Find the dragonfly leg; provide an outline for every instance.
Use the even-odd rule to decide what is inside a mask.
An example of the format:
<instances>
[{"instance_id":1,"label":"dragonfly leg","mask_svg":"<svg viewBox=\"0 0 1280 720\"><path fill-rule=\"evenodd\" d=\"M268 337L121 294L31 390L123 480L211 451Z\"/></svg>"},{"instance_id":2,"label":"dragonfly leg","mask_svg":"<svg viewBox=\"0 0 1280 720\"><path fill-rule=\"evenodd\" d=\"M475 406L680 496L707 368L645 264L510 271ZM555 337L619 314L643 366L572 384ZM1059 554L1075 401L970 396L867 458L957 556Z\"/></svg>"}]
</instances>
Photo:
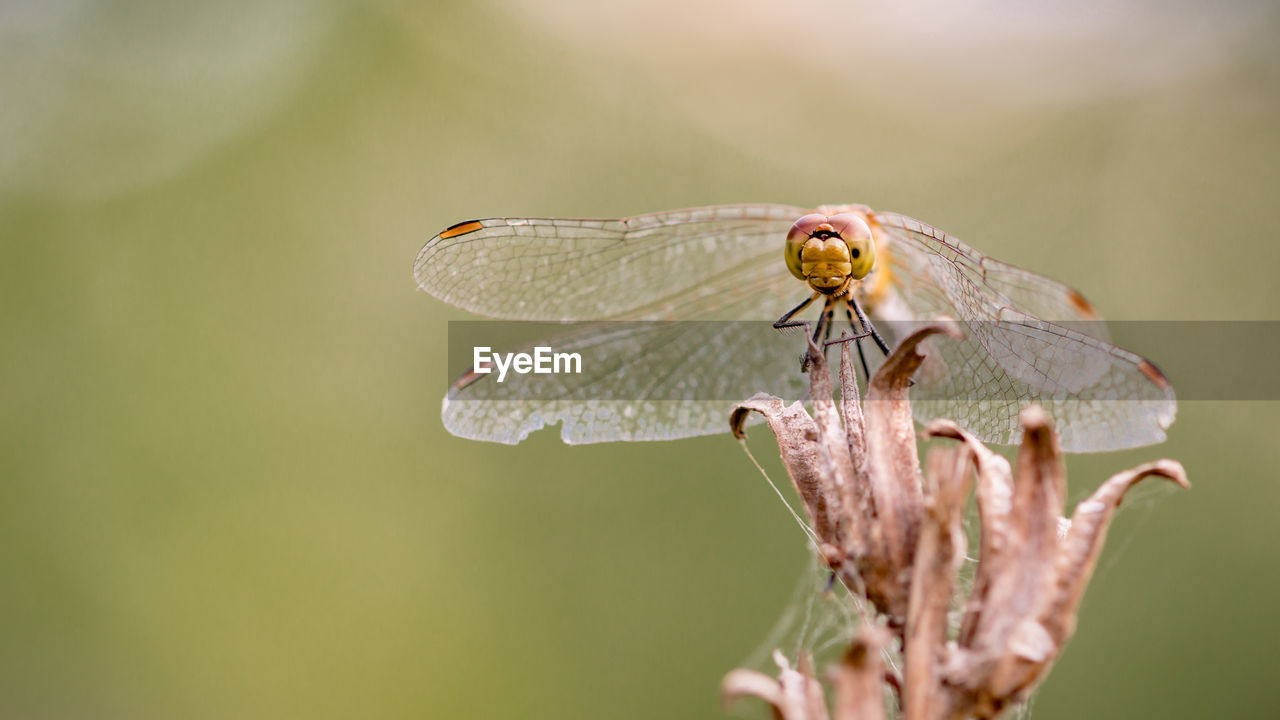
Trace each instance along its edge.
<instances>
[{"instance_id":1,"label":"dragonfly leg","mask_svg":"<svg viewBox=\"0 0 1280 720\"><path fill-rule=\"evenodd\" d=\"M815 291L812 295L784 314L773 323L773 327L779 330L792 327L804 327L807 336L809 334L810 322L801 320L792 320L793 317L805 309L822 294ZM801 372L807 372L812 359L813 348L830 326L830 306L832 301L829 297L822 315L812 333L810 346L801 356Z\"/></svg>"},{"instance_id":2,"label":"dragonfly leg","mask_svg":"<svg viewBox=\"0 0 1280 720\"><path fill-rule=\"evenodd\" d=\"M864 377L869 385L871 377L869 368L860 338L856 345L857 350L860 362L864 372Z\"/></svg>"},{"instance_id":3,"label":"dragonfly leg","mask_svg":"<svg viewBox=\"0 0 1280 720\"><path fill-rule=\"evenodd\" d=\"M871 375L861 341L871 334L864 328L859 328L856 324L853 313L852 306L846 302L845 306L846 316L850 325L855 331L855 335L851 338L844 339L852 339L856 341L856 347L860 363L864 373L864 377L869 384Z\"/></svg>"},{"instance_id":4,"label":"dragonfly leg","mask_svg":"<svg viewBox=\"0 0 1280 720\"><path fill-rule=\"evenodd\" d=\"M826 326L823 333L821 346L824 353L830 346L854 341L858 342L859 354L861 355L860 341L870 335L865 331L851 335L846 332L842 333L841 337L835 340L830 339L834 326L833 320L834 312L837 303L836 299L829 299L820 322ZM817 345L817 337L815 332L814 349ZM863 359L864 373L866 370L866 363ZM855 332L859 328L854 327ZM815 351L811 347L811 352Z\"/></svg>"},{"instance_id":5,"label":"dragonfly leg","mask_svg":"<svg viewBox=\"0 0 1280 720\"><path fill-rule=\"evenodd\" d=\"M870 333L860 328L854 323L852 315L846 304L846 315L849 320L851 329L854 331L854 334L843 333L841 337L835 340L829 340L833 326L830 325L834 309L834 301L828 308L826 315L826 319L829 325L825 335L823 344L824 348L832 345L846 343L852 341L858 341L859 352L861 353L860 341L870 335Z\"/></svg>"},{"instance_id":6,"label":"dragonfly leg","mask_svg":"<svg viewBox=\"0 0 1280 720\"><path fill-rule=\"evenodd\" d=\"M874 326L867 317L851 293L845 295L849 305L857 315L859 322L865 330L869 333L879 348L886 357L890 354L890 350L883 338L878 333Z\"/></svg>"},{"instance_id":7,"label":"dragonfly leg","mask_svg":"<svg viewBox=\"0 0 1280 720\"><path fill-rule=\"evenodd\" d=\"M809 367L817 353L825 350L832 328L832 321L835 299L828 297L810 339L809 347L801 359L802 372L807 372Z\"/></svg>"},{"instance_id":8,"label":"dragonfly leg","mask_svg":"<svg viewBox=\"0 0 1280 720\"><path fill-rule=\"evenodd\" d=\"M809 306L813 301L819 297L820 293L815 292L809 297L793 308L785 313L772 324L775 329L782 329L792 327L806 327L806 333L809 323L806 321L793 321L791 318Z\"/></svg>"},{"instance_id":9,"label":"dragonfly leg","mask_svg":"<svg viewBox=\"0 0 1280 720\"><path fill-rule=\"evenodd\" d=\"M828 298L819 320L818 325L813 334L813 344L818 346L820 339L823 347L825 348L832 332L832 321L834 309L834 302Z\"/></svg>"},{"instance_id":10,"label":"dragonfly leg","mask_svg":"<svg viewBox=\"0 0 1280 720\"><path fill-rule=\"evenodd\" d=\"M856 314L860 323L864 329L873 339L877 345L887 358L890 353L887 344L879 334L856 301L851 293L846 296L848 305ZM862 354L862 349L860 343L858 349L863 361L864 372L867 367L865 358ZM914 386L915 382L913 378L909 380L909 386ZM868 373L868 382L871 379Z\"/></svg>"}]
</instances>

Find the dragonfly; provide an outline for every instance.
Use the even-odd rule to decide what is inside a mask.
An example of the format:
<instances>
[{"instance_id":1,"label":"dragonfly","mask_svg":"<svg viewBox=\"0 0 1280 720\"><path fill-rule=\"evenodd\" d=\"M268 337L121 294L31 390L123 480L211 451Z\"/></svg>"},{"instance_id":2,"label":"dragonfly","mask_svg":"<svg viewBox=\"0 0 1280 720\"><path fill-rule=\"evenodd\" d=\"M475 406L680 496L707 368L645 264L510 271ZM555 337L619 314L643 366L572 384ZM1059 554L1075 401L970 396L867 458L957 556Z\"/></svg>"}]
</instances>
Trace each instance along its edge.
<instances>
[{"instance_id":1,"label":"dragonfly","mask_svg":"<svg viewBox=\"0 0 1280 720\"><path fill-rule=\"evenodd\" d=\"M453 306L493 319L573 323L554 343L557 350L578 351L592 370L579 374L541 375L539 393L504 388L494 373L467 372L449 388L441 412L447 430L462 437L512 444L543 427L559 424L566 443L663 440L725 432L728 409L745 387L799 399L807 384L795 368L796 355L779 348L777 328L810 327L815 341L826 340L841 313L857 333L862 365L878 365L894 344L920 323L947 316L959 324L963 338L931 338L911 391L916 419L951 418L986 442L1014 445L1022 436L1017 414L1029 403L1041 403L1055 420L1061 446L1070 453L1115 450L1162 442L1176 414L1176 397L1168 378L1149 360L1111 344L1099 313L1078 291L1045 276L994 260L941 230L907 216L854 204L807 208L778 204L744 204L691 208L615 219L487 218L454 224L428 241L414 261L413 274L419 288ZM814 322L798 319L814 304L820 307ZM862 354L863 337L881 351Z\"/></svg>"}]
</instances>

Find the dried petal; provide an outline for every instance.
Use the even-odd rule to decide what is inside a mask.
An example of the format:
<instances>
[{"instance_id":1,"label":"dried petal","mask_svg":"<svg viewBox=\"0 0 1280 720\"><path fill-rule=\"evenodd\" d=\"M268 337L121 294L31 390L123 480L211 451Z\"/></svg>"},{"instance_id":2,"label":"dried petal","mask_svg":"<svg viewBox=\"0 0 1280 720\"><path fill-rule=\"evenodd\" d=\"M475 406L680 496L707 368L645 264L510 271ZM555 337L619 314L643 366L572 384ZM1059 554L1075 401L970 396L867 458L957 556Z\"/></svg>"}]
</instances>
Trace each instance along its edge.
<instances>
[{"instance_id":1,"label":"dried petal","mask_svg":"<svg viewBox=\"0 0 1280 720\"><path fill-rule=\"evenodd\" d=\"M777 709L783 704L783 696L781 684L777 679L753 670L741 669L734 669L723 678L721 686L722 702L727 708L743 697L757 697Z\"/></svg>"},{"instance_id":2,"label":"dried petal","mask_svg":"<svg viewBox=\"0 0 1280 720\"><path fill-rule=\"evenodd\" d=\"M775 651L774 657L781 669L779 678L784 688L784 693L801 701L804 714L795 716L807 720L827 720L828 715L822 686L815 677L812 657L807 653L801 652L795 670L790 670L786 667L785 659L780 652Z\"/></svg>"},{"instance_id":3,"label":"dried petal","mask_svg":"<svg viewBox=\"0 0 1280 720\"><path fill-rule=\"evenodd\" d=\"M955 576L963 557L965 543L961 520L967 490L965 484L970 463L968 448L935 448L928 457L928 477L930 492L925 504L927 511L914 561L904 646L906 695L903 699L904 717L908 720L924 720L937 716L936 705L941 701L937 671L946 642L947 617Z\"/></svg>"},{"instance_id":4,"label":"dried petal","mask_svg":"<svg viewBox=\"0 0 1280 720\"><path fill-rule=\"evenodd\" d=\"M782 720L824 720L828 718L821 685L812 675L811 661L803 655L796 669L792 669L780 652L775 651L774 658L780 669L779 677L774 679L755 671L740 669L729 672L722 681L722 699L727 706L741 697L752 696L760 698L772 706L776 717Z\"/></svg>"},{"instance_id":5,"label":"dried petal","mask_svg":"<svg viewBox=\"0 0 1280 720\"><path fill-rule=\"evenodd\" d=\"M746 416L751 412L757 412L764 416L777 441L782 459L794 486L804 505L816 532L824 541L833 542L838 538L843 520L842 497L829 479L833 474L830 457L823 451L823 444L816 442L820 435L817 423L809 416L800 402L785 406L780 398L761 393L733 407L729 421L737 438L745 438L744 428Z\"/></svg>"},{"instance_id":6,"label":"dried petal","mask_svg":"<svg viewBox=\"0 0 1280 720\"><path fill-rule=\"evenodd\" d=\"M1020 418L1025 430L1018 461L1010 523L1011 533L1006 565L997 573L989 573L983 608L977 619L969 646L986 667L980 674L985 693L994 698L1017 698L1032 685L1056 653L1057 647L1044 648L1044 639L1051 637L1039 623L1043 610L1051 603L1056 581L1054 565L1058 552L1058 519L1061 513L1065 482L1056 440L1046 414L1038 407L1032 406L1023 411Z\"/></svg>"},{"instance_id":7,"label":"dried petal","mask_svg":"<svg viewBox=\"0 0 1280 720\"><path fill-rule=\"evenodd\" d=\"M952 323L936 322L924 326L905 339L889 357L871 380L865 405L869 459L876 516L887 549L898 569L908 567L913 554L922 501L919 460L916 445L915 428L908 397L912 374L919 368L925 357L916 350L920 343L931 335L940 333L959 337Z\"/></svg>"},{"instance_id":8,"label":"dried petal","mask_svg":"<svg viewBox=\"0 0 1280 720\"><path fill-rule=\"evenodd\" d=\"M1060 646L1064 644L1074 630L1076 611L1101 551L1109 525L1126 492L1141 480L1150 476L1165 477L1185 489L1191 488L1181 463L1170 460L1158 460L1112 476L1086 500L1079 503L1072 517L1070 528L1058 554L1056 566L1057 583L1054 601L1042 620Z\"/></svg>"},{"instance_id":9,"label":"dried petal","mask_svg":"<svg viewBox=\"0 0 1280 720\"><path fill-rule=\"evenodd\" d=\"M880 656L891 640L889 633L882 627L875 625L864 625L846 652L841 663L833 670L832 679L834 690L834 715L837 720L882 720L885 716L885 706L883 693L885 670Z\"/></svg>"},{"instance_id":10,"label":"dried petal","mask_svg":"<svg viewBox=\"0 0 1280 720\"><path fill-rule=\"evenodd\" d=\"M834 517L838 517L841 521L833 523L833 534L822 537L837 547L845 547L847 543L846 536L851 523L845 506L850 500L856 481L854 464L850 449L850 441L833 398L833 388L828 366L824 354L814 345L810 357L810 393L813 403L813 416L817 426L820 443L818 450L819 464L823 466L826 491L824 501L828 503Z\"/></svg>"},{"instance_id":11,"label":"dried petal","mask_svg":"<svg viewBox=\"0 0 1280 720\"><path fill-rule=\"evenodd\" d=\"M977 473L975 492L980 520L979 561L970 595L966 603L957 642L962 647L971 647L982 610L986 607L991 578L1004 572L1007 565L1012 531L1009 518L1012 511L1013 484L1011 467L1006 459L994 453L974 436L960 428L951 420L935 420L926 427L926 434L933 437L943 437L961 440L969 448Z\"/></svg>"},{"instance_id":12,"label":"dried petal","mask_svg":"<svg viewBox=\"0 0 1280 720\"><path fill-rule=\"evenodd\" d=\"M852 363L849 343L842 343L840 372L841 382L841 412L845 426L850 454L854 465L855 487L865 493L869 491L869 460L866 447L866 439L865 422L860 399L856 372Z\"/></svg>"},{"instance_id":13,"label":"dried petal","mask_svg":"<svg viewBox=\"0 0 1280 720\"><path fill-rule=\"evenodd\" d=\"M1014 495L1014 530L1022 545L1024 562L1038 564L1049 562L1056 548L1058 519L1062 516L1065 499L1065 472L1056 437L1047 414L1039 406L1033 405L1021 411L1020 420L1024 428L1024 438L1019 452Z\"/></svg>"}]
</instances>

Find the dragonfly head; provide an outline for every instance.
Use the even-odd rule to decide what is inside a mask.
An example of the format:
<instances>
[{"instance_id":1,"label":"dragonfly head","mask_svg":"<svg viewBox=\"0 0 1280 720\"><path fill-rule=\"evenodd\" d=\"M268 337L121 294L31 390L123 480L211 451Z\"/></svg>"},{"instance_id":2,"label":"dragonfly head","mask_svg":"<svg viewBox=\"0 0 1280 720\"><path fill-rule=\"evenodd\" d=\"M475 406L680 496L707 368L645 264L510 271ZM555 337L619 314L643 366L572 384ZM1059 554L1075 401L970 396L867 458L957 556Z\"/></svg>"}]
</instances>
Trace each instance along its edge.
<instances>
[{"instance_id":1,"label":"dragonfly head","mask_svg":"<svg viewBox=\"0 0 1280 720\"><path fill-rule=\"evenodd\" d=\"M802 217L794 223L788 234L784 250L787 267L794 276L804 281L813 289L824 294L838 295L846 291L852 282L868 275L874 267L875 250L870 229L863 219L851 213L840 213L829 215L814 213Z\"/></svg>"}]
</instances>

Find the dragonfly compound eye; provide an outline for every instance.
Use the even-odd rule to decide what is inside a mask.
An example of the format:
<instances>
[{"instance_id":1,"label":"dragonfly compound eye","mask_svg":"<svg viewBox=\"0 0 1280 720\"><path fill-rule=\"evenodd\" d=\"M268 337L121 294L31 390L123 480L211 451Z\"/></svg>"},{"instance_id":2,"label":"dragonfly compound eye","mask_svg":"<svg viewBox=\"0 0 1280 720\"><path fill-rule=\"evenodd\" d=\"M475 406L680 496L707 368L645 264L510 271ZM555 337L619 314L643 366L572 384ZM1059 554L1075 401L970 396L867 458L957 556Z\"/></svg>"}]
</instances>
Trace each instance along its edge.
<instances>
[{"instance_id":1,"label":"dragonfly compound eye","mask_svg":"<svg viewBox=\"0 0 1280 720\"><path fill-rule=\"evenodd\" d=\"M784 249L784 255L787 268L797 279L808 281L802 267L801 254L804 246L820 225L828 222L826 216L818 213L812 213L802 217L795 222L789 231Z\"/></svg>"},{"instance_id":2,"label":"dragonfly compound eye","mask_svg":"<svg viewBox=\"0 0 1280 720\"><path fill-rule=\"evenodd\" d=\"M851 266L850 274L853 279L860 279L866 276L874 269L875 257L875 248L870 229L862 218L850 213L840 213L826 219L848 246Z\"/></svg>"}]
</instances>

